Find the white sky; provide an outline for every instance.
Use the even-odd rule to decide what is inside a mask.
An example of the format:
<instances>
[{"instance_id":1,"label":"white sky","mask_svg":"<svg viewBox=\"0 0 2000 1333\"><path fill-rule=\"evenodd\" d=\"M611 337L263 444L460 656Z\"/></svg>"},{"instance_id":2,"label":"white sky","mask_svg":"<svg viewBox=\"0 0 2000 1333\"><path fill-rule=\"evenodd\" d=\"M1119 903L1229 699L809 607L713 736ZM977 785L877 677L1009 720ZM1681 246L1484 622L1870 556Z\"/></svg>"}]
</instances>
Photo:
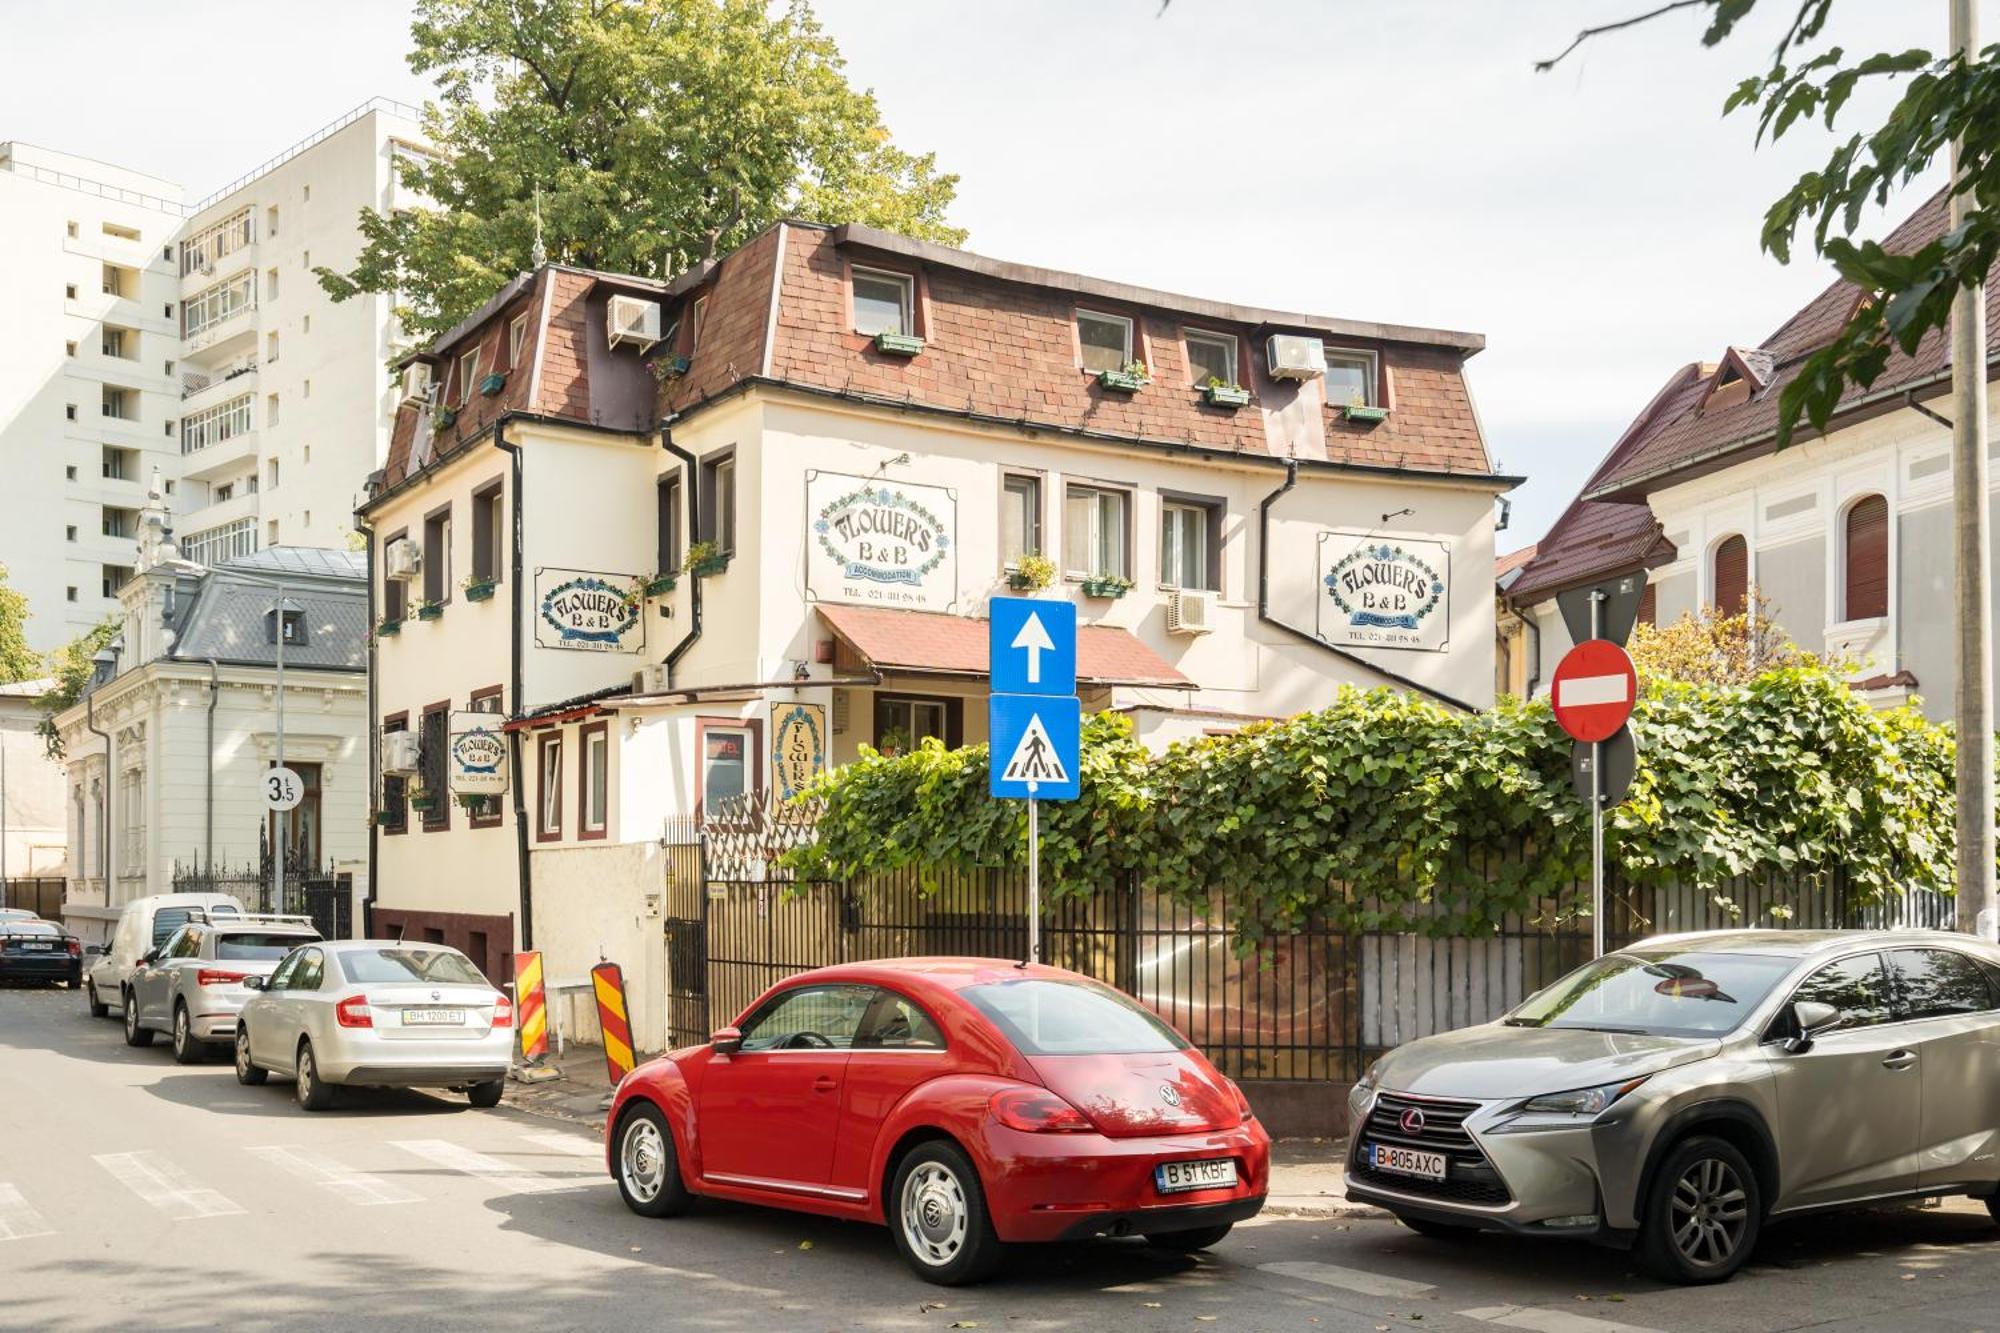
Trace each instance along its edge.
<instances>
[{"instance_id":1,"label":"white sky","mask_svg":"<svg viewBox=\"0 0 2000 1333\"><path fill-rule=\"evenodd\" d=\"M1694 13L1597 39L1552 75L1531 71L1581 27L1652 7L1656 0L1176 0L1162 17L1154 0L817 0L821 20L846 53L854 83L874 88L896 138L964 176L954 218L986 254L1217 298L1331 315L1478 330L1490 343L1468 368L1493 451L1505 470L1527 474L1502 550L1539 538L1616 435L1677 366L1765 336L1828 278L1805 258L1784 269L1758 251L1762 210L1829 146L1823 132L1794 133L1779 150L1753 151L1753 121L1718 114L1729 88L1762 65L1788 0L1763 0L1767 15L1713 52L1701 49ZM429 89L406 69L408 6L395 0L209 0L176 6L130 0L7 0L8 83L0 134L153 172L204 195L374 94L418 102ZM1840 0L1835 37L1852 52L1943 45L1946 0ZM1859 97L1842 125L1868 127L1871 102ZM1923 197L1923 186L1891 206L1898 217Z\"/></svg>"}]
</instances>

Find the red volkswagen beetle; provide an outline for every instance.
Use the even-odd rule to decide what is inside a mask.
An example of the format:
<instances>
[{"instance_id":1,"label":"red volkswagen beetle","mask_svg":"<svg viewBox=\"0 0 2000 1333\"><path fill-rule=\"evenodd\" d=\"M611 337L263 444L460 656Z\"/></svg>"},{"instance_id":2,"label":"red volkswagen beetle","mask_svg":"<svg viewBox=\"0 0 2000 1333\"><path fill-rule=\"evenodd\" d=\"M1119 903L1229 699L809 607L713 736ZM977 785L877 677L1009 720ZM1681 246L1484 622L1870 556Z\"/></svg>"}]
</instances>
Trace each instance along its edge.
<instances>
[{"instance_id":1,"label":"red volkswagen beetle","mask_svg":"<svg viewBox=\"0 0 2000 1333\"><path fill-rule=\"evenodd\" d=\"M919 958L844 965L795 975L769 990L707 1045L675 1051L642 1066L621 1082L607 1124L607 1164L629 1208L648 1217L671 1216L699 1194L887 1224L895 1244L918 1275L940 1285L973 1282L993 1272L1005 1244L1137 1233L1163 1249L1196 1250L1211 1246L1264 1205L1270 1142L1240 1090L1173 1030L1126 996L1074 972L984 959Z\"/></svg>"}]
</instances>

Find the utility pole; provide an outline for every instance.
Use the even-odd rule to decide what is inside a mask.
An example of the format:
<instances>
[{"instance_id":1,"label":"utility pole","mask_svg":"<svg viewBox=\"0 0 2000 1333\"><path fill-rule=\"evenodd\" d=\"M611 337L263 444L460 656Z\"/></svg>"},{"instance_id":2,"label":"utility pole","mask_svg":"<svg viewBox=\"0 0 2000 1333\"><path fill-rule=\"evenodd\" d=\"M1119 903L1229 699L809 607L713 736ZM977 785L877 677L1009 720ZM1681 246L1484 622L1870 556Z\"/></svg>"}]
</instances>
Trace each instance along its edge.
<instances>
[{"instance_id":1,"label":"utility pole","mask_svg":"<svg viewBox=\"0 0 2000 1333\"><path fill-rule=\"evenodd\" d=\"M1954 533L1957 648L1956 714L1957 736L1957 813L1956 872L1958 929L1992 940L1996 937L1992 647L1990 596L1991 540L1989 513L1985 287L1983 281L1957 291L1952 314ZM1969 63L1977 57L1976 0L1950 0L1950 34L1954 56ZM1950 200L1950 227L1960 227L1972 205L1971 197L1954 193ZM1962 139L1954 141L1952 159L1954 184L1959 176Z\"/></svg>"},{"instance_id":2,"label":"utility pole","mask_svg":"<svg viewBox=\"0 0 2000 1333\"><path fill-rule=\"evenodd\" d=\"M276 697L275 768L285 769L285 690L286 600L284 583L275 584L275 679ZM272 864L271 879L272 912L282 913L285 909L283 890L283 867L282 820L276 811L266 816L270 819Z\"/></svg>"}]
</instances>

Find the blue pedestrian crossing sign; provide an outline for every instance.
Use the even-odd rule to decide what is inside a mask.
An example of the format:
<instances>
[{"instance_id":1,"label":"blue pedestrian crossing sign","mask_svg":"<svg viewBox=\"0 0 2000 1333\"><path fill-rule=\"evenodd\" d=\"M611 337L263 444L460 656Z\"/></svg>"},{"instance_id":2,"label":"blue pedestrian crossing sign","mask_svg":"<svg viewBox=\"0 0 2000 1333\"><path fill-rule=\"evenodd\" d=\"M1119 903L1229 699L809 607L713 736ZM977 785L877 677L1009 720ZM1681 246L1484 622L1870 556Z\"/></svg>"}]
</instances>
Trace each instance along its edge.
<instances>
[{"instance_id":1,"label":"blue pedestrian crossing sign","mask_svg":"<svg viewBox=\"0 0 2000 1333\"><path fill-rule=\"evenodd\" d=\"M989 791L993 797L1007 799L1070 800L1078 798L1081 716L1080 700L1074 695L1060 697L995 694L989 700Z\"/></svg>"},{"instance_id":2,"label":"blue pedestrian crossing sign","mask_svg":"<svg viewBox=\"0 0 2000 1333\"><path fill-rule=\"evenodd\" d=\"M1077 629L1075 604L1064 600L994 597L990 604L989 670L993 694L1075 695Z\"/></svg>"}]
</instances>

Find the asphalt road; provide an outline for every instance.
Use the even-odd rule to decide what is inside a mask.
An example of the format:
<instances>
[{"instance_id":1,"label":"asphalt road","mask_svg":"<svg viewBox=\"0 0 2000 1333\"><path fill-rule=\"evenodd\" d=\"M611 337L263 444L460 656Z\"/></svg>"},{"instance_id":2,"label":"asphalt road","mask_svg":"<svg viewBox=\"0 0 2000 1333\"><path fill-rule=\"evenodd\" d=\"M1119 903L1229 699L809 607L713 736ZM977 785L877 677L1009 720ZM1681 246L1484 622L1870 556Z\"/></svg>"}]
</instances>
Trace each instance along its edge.
<instances>
[{"instance_id":1,"label":"asphalt road","mask_svg":"<svg viewBox=\"0 0 2000 1333\"><path fill-rule=\"evenodd\" d=\"M735 1206L706 1205L685 1218L653 1222L629 1215L601 1170L594 1136L513 1110L470 1111L460 1099L409 1093L352 1094L340 1109L312 1116L295 1109L288 1083L242 1089L225 1061L179 1068L164 1048L126 1049L115 1021L88 1020L79 995L52 991L0 991L0 1328L411 1328L452 1325L532 1329L1331 1329L1523 1329L1551 1333L1813 1329L2000 1333L2000 1233L1980 1207L1887 1211L1792 1225L1769 1232L1755 1265L1728 1287L1676 1291L1638 1277L1622 1254L1494 1238L1440 1246L1382 1220L1258 1220L1200 1259L1166 1256L1130 1240L1027 1251L1001 1279L977 1290L938 1290L908 1276L878 1229Z\"/></svg>"}]
</instances>

